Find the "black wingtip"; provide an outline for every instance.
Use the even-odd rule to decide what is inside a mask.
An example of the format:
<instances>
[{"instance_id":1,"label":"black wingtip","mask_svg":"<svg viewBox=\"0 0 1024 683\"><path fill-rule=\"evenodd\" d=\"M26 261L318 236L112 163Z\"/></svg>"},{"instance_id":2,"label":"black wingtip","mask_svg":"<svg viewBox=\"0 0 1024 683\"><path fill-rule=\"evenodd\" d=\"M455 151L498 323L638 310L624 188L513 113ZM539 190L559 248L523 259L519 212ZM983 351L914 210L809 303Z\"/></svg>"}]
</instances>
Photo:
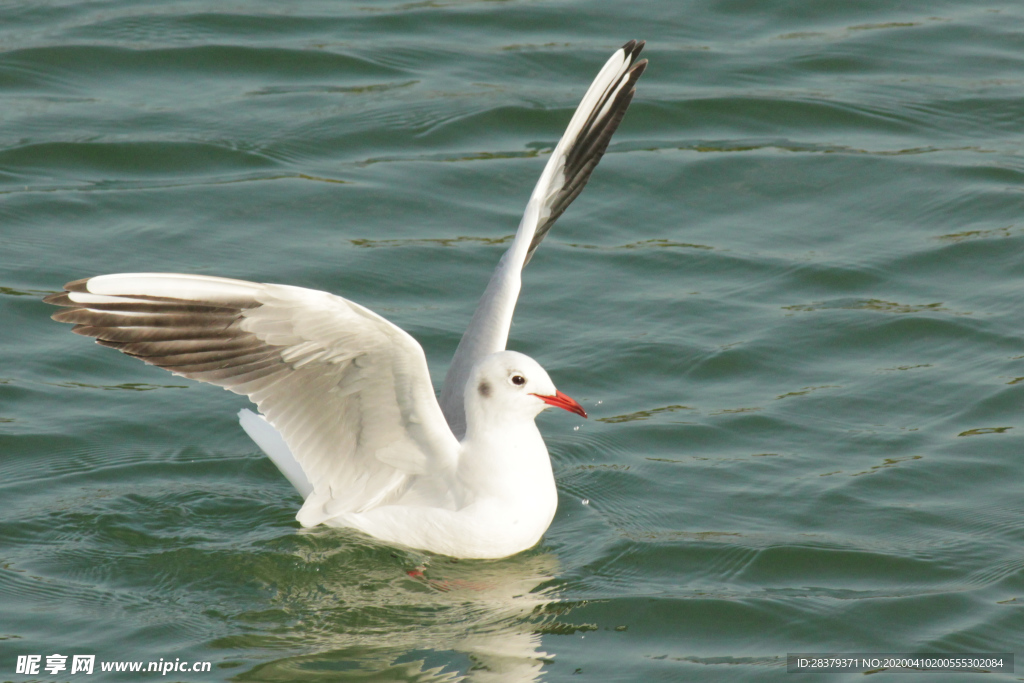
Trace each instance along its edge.
<instances>
[{"instance_id":1,"label":"black wingtip","mask_svg":"<svg viewBox=\"0 0 1024 683\"><path fill-rule=\"evenodd\" d=\"M631 40L624 44L621 49L629 57L630 61L634 60L644 47L647 42L643 40Z\"/></svg>"},{"instance_id":2,"label":"black wingtip","mask_svg":"<svg viewBox=\"0 0 1024 683\"><path fill-rule=\"evenodd\" d=\"M60 306L72 306L76 305L70 300L66 291L61 291L61 292L50 294L42 298L42 302L53 305Z\"/></svg>"},{"instance_id":3,"label":"black wingtip","mask_svg":"<svg viewBox=\"0 0 1024 683\"><path fill-rule=\"evenodd\" d=\"M63 288L68 292L88 292L87 283L91 278L84 278L66 283Z\"/></svg>"},{"instance_id":4,"label":"black wingtip","mask_svg":"<svg viewBox=\"0 0 1024 683\"><path fill-rule=\"evenodd\" d=\"M42 298L43 302L52 305L70 307L75 307L79 305L70 299L68 294L72 292L88 292L87 285L89 278L77 279L66 284L63 291L50 294Z\"/></svg>"},{"instance_id":5,"label":"black wingtip","mask_svg":"<svg viewBox=\"0 0 1024 683\"><path fill-rule=\"evenodd\" d=\"M649 64L646 59L633 62L645 45L644 41L631 40L622 47L626 61L618 68L626 68L605 91L576 138L567 149L563 174L564 182L550 205L550 213L536 228L524 262L525 266L553 224L579 194L607 149L611 138L617 129L636 92L635 85Z\"/></svg>"}]
</instances>

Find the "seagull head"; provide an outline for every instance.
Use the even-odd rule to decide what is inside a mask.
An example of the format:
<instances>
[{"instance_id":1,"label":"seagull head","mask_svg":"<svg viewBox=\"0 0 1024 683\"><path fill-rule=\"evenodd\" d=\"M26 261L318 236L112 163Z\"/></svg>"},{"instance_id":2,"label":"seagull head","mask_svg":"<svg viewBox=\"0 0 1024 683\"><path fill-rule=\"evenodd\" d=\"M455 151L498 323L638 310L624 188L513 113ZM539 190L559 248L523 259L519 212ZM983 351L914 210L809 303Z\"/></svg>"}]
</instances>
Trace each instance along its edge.
<instances>
[{"instance_id":1,"label":"seagull head","mask_svg":"<svg viewBox=\"0 0 1024 683\"><path fill-rule=\"evenodd\" d=\"M501 351L482 358L474 367L466 391L465 402L467 413L476 412L484 416L500 416L502 420L532 419L548 406L556 406L586 418L586 413L578 402L556 389L546 371L532 358L514 351Z\"/></svg>"}]
</instances>

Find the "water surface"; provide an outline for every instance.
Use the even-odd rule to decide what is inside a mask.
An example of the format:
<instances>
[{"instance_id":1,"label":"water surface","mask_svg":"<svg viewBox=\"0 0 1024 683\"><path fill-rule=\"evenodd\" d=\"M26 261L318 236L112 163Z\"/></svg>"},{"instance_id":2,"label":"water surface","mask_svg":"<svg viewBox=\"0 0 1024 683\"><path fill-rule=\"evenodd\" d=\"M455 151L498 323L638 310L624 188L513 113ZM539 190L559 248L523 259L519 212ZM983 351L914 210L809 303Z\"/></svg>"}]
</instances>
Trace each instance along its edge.
<instances>
[{"instance_id":1,"label":"water surface","mask_svg":"<svg viewBox=\"0 0 1024 683\"><path fill-rule=\"evenodd\" d=\"M1022 6L1013 2L678 2L532 1L210 3L65 0L0 7L0 479L0 680L127 680L127 674L16 676L18 654L95 654L100 661L210 661L211 673L163 675L164 680L662 680L787 680L786 652L1012 652L1024 636L1024 525L1022 521L1024 211ZM535 356L592 417L541 416L561 492L559 513L540 547L502 562L457 562L381 545L348 531L297 527L299 498L234 422L244 398L185 380L94 345L52 322L41 297L77 277L124 271L196 272L325 289L364 304L408 330L423 344L437 383L531 190L586 86L609 54L629 38L646 38L651 64L618 134L587 189L553 229L527 270L509 346ZM843 675L807 675L800 681L847 680Z\"/></svg>"}]
</instances>

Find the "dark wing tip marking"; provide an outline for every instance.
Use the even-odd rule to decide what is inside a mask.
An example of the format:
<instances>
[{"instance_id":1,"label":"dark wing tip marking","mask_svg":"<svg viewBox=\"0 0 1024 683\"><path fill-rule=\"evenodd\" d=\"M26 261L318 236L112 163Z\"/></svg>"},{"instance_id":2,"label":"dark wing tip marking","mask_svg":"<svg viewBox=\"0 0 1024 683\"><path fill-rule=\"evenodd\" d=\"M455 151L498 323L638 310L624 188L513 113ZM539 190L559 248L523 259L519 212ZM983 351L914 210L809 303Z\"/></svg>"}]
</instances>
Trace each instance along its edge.
<instances>
[{"instance_id":1,"label":"dark wing tip marking","mask_svg":"<svg viewBox=\"0 0 1024 683\"><path fill-rule=\"evenodd\" d=\"M88 292L87 283L90 278L84 278L72 281L64 285L65 292Z\"/></svg>"},{"instance_id":2,"label":"dark wing tip marking","mask_svg":"<svg viewBox=\"0 0 1024 683\"><path fill-rule=\"evenodd\" d=\"M624 53L630 56L631 61L641 52L647 42L643 40L630 40L621 47Z\"/></svg>"},{"instance_id":3,"label":"dark wing tip marking","mask_svg":"<svg viewBox=\"0 0 1024 683\"><path fill-rule=\"evenodd\" d=\"M53 305L71 307L76 305L71 301L66 291L61 291L61 292L48 295L41 300L45 303Z\"/></svg>"},{"instance_id":4,"label":"dark wing tip marking","mask_svg":"<svg viewBox=\"0 0 1024 683\"><path fill-rule=\"evenodd\" d=\"M549 216L538 225L523 265L529 262L533 254L555 222L584 188L605 152L635 94L635 85L648 65L647 59L635 61L646 41L631 40L621 47L630 65L620 77L608 87L604 95L596 104L589 118L567 151L564 171L564 182L551 205Z\"/></svg>"},{"instance_id":5,"label":"dark wing tip marking","mask_svg":"<svg viewBox=\"0 0 1024 683\"><path fill-rule=\"evenodd\" d=\"M127 293L122 301L104 301L100 303L81 303L70 298L73 293L89 293L88 278L67 283L65 291L45 296L42 301L63 308L51 316L56 321L74 324L73 333L95 338L96 342L180 375L230 388L275 374L291 367L281 359L280 348L270 346L240 327L243 311L260 305L257 301L207 302Z\"/></svg>"}]
</instances>

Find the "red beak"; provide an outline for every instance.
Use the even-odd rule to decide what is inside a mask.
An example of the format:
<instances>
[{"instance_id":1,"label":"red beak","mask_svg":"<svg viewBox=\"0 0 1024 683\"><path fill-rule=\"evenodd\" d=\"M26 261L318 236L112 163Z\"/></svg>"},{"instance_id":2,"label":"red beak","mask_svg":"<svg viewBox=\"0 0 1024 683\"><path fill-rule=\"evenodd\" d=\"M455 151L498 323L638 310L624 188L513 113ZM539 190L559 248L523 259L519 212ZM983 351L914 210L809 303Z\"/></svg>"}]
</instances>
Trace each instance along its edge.
<instances>
[{"instance_id":1,"label":"red beak","mask_svg":"<svg viewBox=\"0 0 1024 683\"><path fill-rule=\"evenodd\" d=\"M563 409L581 416L587 419L587 415L582 406L577 401L560 391L556 391L555 396L549 396L537 394L532 394L548 404Z\"/></svg>"}]
</instances>

